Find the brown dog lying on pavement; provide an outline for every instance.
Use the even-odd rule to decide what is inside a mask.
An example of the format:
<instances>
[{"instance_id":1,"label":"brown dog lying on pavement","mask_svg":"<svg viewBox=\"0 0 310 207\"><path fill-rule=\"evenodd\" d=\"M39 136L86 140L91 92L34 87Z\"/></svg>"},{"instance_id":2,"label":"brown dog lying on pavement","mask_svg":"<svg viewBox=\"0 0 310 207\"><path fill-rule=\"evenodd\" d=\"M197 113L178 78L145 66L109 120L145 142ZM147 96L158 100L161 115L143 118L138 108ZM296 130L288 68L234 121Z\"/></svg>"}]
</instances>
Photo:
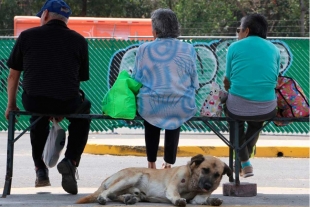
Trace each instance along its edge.
<instances>
[{"instance_id":1,"label":"brown dog lying on pavement","mask_svg":"<svg viewBox=\"0 0 310 207\"><path fill-rule=\"evenodd\" d=\"M104 180L98 190L92 194L79 199L76 203L80 204L97 202L100 204L105 205L108 200L115 201L120 201L126 204L134 204L140 201L144 202L165 203L170 203L170 202L176 206L186 206L187 202L194 204L203 205L220 206L223 201L218 198L211 198L210 195L219 185L223 175L232 176L232 171L226 164L216 157L210 156L204 156L199 154L191 158L187 165L179 166L168 169L131 168L127 168L120 171Z\"/></svg>"}]
</instances>

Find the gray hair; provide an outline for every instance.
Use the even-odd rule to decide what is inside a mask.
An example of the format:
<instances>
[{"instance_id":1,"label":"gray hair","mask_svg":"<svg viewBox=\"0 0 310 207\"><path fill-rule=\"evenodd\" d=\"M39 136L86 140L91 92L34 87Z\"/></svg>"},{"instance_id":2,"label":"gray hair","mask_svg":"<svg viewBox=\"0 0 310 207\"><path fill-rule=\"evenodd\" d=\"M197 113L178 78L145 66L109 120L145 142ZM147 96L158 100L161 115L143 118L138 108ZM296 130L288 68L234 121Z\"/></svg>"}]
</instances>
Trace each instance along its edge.
<instances>
[{"instance_id":1,"label":"gray hair","mask_svg":"<svg viewBox=\"0 0 310 207\"><path fill-rule=\"evenodd\" d=\"M266 19L263 15L255 13L254 14L250 14L246 16L241 19L241 24L243 31L247 28L249 28L249 36L258 36L262 38L266 39L267 35L268 25L268 23Z\"/></svg>"},{"instance_id":2,"label":"gray hair","mask_svg":"<svg viewBox=\"0 0 310 207\"><path fill-rule=\"evenodd\" d=\"M168 9L164 9L160 8L152 12L151 16L152 24L152 28L156 33L157 37L162 38L176 38L181 35L180 34L180 25L177 19L176 15L172 10Z\"/></svg>"},{"instance_id":3,"label":"gray hair","mask_svg":"<svg viewBox=\"0 0 310 207\"><path fill-rule=\"evenodd\" d=\"M49 12L49 17L52 19L57 19L62 21L66 23L67 25L68 21L68 18L64 17L64 16L57 13L51 12Z\"/></svg>"}]
</instances>

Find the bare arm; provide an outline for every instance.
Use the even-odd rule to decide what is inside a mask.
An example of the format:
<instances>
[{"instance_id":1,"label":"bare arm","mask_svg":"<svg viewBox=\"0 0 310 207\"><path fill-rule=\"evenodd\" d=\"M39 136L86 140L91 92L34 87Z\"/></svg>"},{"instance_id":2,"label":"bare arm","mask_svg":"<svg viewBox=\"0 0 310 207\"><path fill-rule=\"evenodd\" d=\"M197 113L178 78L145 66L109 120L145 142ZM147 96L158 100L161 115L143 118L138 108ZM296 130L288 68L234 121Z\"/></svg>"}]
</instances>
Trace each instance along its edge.
<instances>
[{"instance_id":1,"label":"bare arm","mask_svg":"<svg viewBox=\"0 0 310 207\"><path fill-rule=\"evenodd\" d=\"M224 87L226 91L228 91L230 87L230 83L228 79L226 78L228 77L225 77L223 83L224 83Z\"/></svg>"},{"instance_id":2,"label":"bare arm","mask_svg":"<svg viewBox=\"0 0 310 207\"><path fill-rule=\"evenodd\" d=\"M8 82L7 86L8 100L7 108L5 114L6 119L9 119L9 111L14 110L19 110L18 106L17 108L16 100L18 85L20 77L21 71L13 70L15 69L10 69L9 75L7 80Z\"/></svg>"}]
</instances>

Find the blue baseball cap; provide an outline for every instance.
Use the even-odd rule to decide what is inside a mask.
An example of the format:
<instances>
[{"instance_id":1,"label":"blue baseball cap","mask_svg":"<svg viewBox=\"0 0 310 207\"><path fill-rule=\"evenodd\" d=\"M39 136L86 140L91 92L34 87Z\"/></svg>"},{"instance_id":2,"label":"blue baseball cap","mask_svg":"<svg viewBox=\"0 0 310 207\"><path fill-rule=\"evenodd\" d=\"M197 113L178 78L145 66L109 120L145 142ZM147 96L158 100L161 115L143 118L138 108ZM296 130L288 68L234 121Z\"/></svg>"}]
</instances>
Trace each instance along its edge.
<instances>
[{"instance_id":1,"label":"blue baseball cap","mask_svg":"<svg viewBox=\"0 0 310 207\"><path fill-rule=\"evenodd\" d=\"M40 12L36 14L36 16L41 17L42 13L46 10L48 10L50 12L56 13L61 15L67 18L71 15L72 12L69 6L62 0L47 0L43 7L41 8Z\"/></svg>"}]
</instances>

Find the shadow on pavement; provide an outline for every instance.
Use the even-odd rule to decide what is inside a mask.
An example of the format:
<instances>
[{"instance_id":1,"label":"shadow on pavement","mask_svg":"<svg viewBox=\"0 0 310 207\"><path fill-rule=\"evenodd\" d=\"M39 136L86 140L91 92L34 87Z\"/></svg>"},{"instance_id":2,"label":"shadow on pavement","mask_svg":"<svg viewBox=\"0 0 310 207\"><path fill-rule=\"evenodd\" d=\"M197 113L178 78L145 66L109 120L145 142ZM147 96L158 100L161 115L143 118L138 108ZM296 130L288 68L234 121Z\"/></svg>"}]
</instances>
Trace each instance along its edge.
<instances>
[{"instance_id":1,"label":"shadow on pavement","mask_svg":"<svg viewBox=\"0 0 310 207\"><path fill-rule=\"evenodd\" d=\"M86 204L74 204L75 201L81 197L88 195L88 193L84 193L76 195L62 194L54 194L47 191L34 194L15 194L7 196L7 198L0 198L0 206L7 206L11 207L15 206L36 207L42 206L49 207L97 207L102 206L96 203ZM225 196L217 194L213 194L212 197L217 197L223 199L223 203L221 206L229 207L238 206L247 207L245 206L266 207L272 206L283 207L309 207L309 194L264 194L260 193L256 196L252 197L233 197ZM140 202L132 206L173 206L172 204L148 203L144 203ZM108 202L106 206L125 206L127 205L115 202ZM192 205L188 204L187 206L193 207L200 206L202 205Z\"/></svg>"}]
</instances>

